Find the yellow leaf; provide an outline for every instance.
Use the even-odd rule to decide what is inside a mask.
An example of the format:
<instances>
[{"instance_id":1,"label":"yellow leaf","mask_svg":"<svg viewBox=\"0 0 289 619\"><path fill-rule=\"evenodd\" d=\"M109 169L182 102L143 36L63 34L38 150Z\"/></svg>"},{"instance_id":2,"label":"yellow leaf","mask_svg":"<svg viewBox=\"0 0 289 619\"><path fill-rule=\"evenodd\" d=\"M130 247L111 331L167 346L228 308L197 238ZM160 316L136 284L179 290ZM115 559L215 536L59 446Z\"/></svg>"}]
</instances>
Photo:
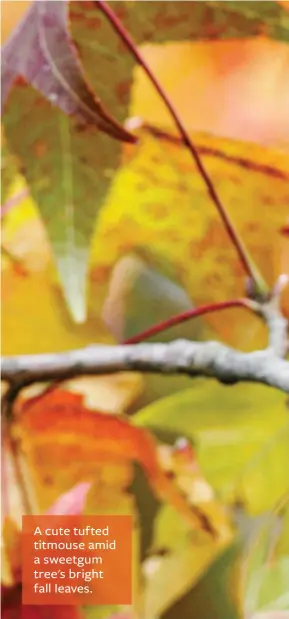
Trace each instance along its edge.
<instances>
[{"instance_id":1,"label":"yellow leaf","mask_svg":"<svg viewBox=\"0 0 289 619\"><path fill-rule=\"evenodd\" d=\"M203 182L187 150L173 134L156 130L142 129L139 146L126 148L122 170L118 173L108 202L101 214L93 243L93 278L96 282L102 273L110 274L112 265L124 254L134 251L144 252L151 265L165 264L174 269L178 281L188 292L195 305L244 296L246 277L239 259L215 207L210 200ZM271 286L285 265L281 263L280 244L280 228L285 225L288 214L289 194L289 161L287 155L251 144L197 135L194 139L205 166L225 207L235 224L239 234L268 282ZM266 331L259 320L237 309L209 315L207 321L223 339L240 348L252 348L266 344Z\"/></svg>"}]
</instances>

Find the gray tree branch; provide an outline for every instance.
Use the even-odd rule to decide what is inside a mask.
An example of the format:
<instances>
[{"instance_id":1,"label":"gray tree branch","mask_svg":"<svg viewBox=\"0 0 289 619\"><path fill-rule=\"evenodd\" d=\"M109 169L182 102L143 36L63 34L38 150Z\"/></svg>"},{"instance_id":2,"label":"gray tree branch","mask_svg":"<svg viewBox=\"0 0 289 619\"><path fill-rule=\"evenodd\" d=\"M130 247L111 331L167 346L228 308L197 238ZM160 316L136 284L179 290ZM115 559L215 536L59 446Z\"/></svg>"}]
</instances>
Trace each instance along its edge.
<instances>
[{"instance_id":1,"label":"gray tree branch","mask_svg":"<svg viewBox=\"0 0 289 619\"><path fill-rule=\"evenodd\" d=\"M289 360L285 359L288 349L288 322L279 311L279 303L280 293L289 280L281 275L276 285L270 300L262 304L253 303L255 312L261 316L268 326L268 348L248 353L240 352L218 342L198 342L179 340L168 343L152 343L126 344L114 346L94 345L82 349L65 352L33 355L21 355L13 357L5 357L1 358L2 380L10 383L4 401L8 410L22 388L36 382L60 381L78 376L108 374L120 372L135 372L173 374L182 374L194 377L207 377L214 378L225 384L231 384L243 381L253 382L275 387L289 394Z\"/></svg>"},{"instance_id":2,"label":"gray tree branch","mask_svg":"<svg viewBox=\"0 0 289 619\"><path fill-rule=\"evenodd\" d=\"M128 371L151 373L176 374L185 374L192 377L200 376L214 378L223 383L231 384L242 381L256 382L274 387L289 393L289 362L275 355L271 348L263 350L246 353L239 352L218 342L210 342L198 343L185 340L178 340L168 344L156 343L145 343L134 345L126 345L112 346L94 345L83 349L53 354L23 355L15 357L7 357L2 359L2 379L21 388L35 382L44 382L57 379L62 380L82 375L94 375L107 374Z\"/></svg>"}]
</instances>

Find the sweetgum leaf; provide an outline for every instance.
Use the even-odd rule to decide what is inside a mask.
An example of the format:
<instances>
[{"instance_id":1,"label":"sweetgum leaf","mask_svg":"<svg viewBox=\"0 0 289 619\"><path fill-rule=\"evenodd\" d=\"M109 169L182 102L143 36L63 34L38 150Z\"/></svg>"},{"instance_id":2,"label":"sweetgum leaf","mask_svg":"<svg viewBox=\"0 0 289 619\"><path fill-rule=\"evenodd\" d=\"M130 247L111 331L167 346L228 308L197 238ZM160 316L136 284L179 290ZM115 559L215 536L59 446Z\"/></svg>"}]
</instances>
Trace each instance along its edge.
<instances>
[{"instance_id":1,"label":"sweetgum leaf","mask_svg":"<svg viewBox=\"0 0 289 619\"><path fill-rule=\"evenodd\" d=\"M274 511L266 515L264 524L256 532L246 552L243 571L244 577L244 604L245 614L251 617L257 611L273 611L289 609L289 574L288 569L289 563L288 528L288 495L284 496L278 504L274 507Z\"/></svg>"},{"instance_id":2,"label":"sweetgum leaf","mask_svg":"<svg viewBox=\"0 0 289 619\"><path fill-rule=\"evenodd\" d=\"M240 619L244 617L240 606L240 597L239 593L240 585L240 549L237 543L233 543L209 566L207 572L179 599L161 615L161 619L191 619L194 615L202 619Z\"/></svg>"},{"instance_id":3,"label":"sweetgum leaf","mask_svg":"<svg viewBox=\"0 0 289 619\"><path fill-rule=\"evenodd\" d=\"M111 186L111 192L101 213L92 244L89 308L89 323L71 329L63 304L59 309L59 296L51 286L49 274L36 272L51 259L44 226L32 201L24 201L6 217L3 240L13 254L19 256L31 275L25 280L6 270L2 277L2 287L5 300L2 311L4 347L6 354L45 352L86 345L90 341L112 342L100 319L103 303L108 293L109 281L115 282L113 298L124 303L118 315L128 336L154 322L154 302L140 289L141 271L126 269L125 256L135 254L153 271L182 287L195 305L216 302L244 295L244 273L234 249L190 157L175 134L151 127L140 130L141 144L136 147L126 146L121 166L112 184L110 179L96 176L94 189L98 196ZM273 285L279 274L288 272L288 237L279 233L288 217L289 191L289 167L287 153L243 142L196 134L193 138L205 164L238 230L267 281ZM240 308L208 315L204 320L207 339L217 336L207 331L209 323L219 338L244 351L267 345L267 330L260 320ZM59 224L60 216L54 209L53 194L37 185L38 166L42 170L42 159L32 158L36 190L49 202L52 219L46 212L46 220L63 234L67 229ZM86 185L77 187L77 197L88 197L89 170L82 165L80 152L79 165L73 168L74 175L81 175ZM77 240L83 243L89 222L77 208L74 217L78 227ZM138 304L138 291L145 300L147 313L133 325L132 306ZM108 138L101 134L102 152L94 151L99 166L105 156L109 168L110 151L105 149ZM183 324L187 331L179 336L197 338L196 322ZM15 330L13 324L22 320L23 310L29 317L25 330ZM61 183L60 154L54 176ZM289 297L284 296L283 312L289 314ZM13 131L16 147L20 148L18 127ZM43 293L38 304L33 301L40 285ZM83 210L88 216L91 195ZM72 274L75 278L82 264L77 264ZM60 183L57 195L64 196L64 188ZM45 118L39 106L37 113L45 124ZM59 207L63 223L65 219L65 210ZM172 330L161 335L172 339ZM166 312L166 302L162 303L163 319ZM165 135L158 141L155 131ZM122 276L121 282L116 281L116 272ZM75 135L73 142L76 148L79 143ZM172 314L180 310L172 305ZM20 114L15 102L15 115ZM161 318L159 306L156 320ZM26 186L19 184L17 190ZM130 293L125 299L125 290Z\"/></svg>"},{"instance_id":4,"label":"sweetgum leaf","mask_svg":"<svg viewBox=\"0 0 289 619\"><path fill-rule=\"evenodd\" d=\"M266 612L272 610L272 611L283 610L289 610L289 556L281 558L270 565L271 564L264 565L255 573L253 578L252 578L250 595L248 595L249 600L253 606L254 610L258 610ZM251 594L252 600L250 600L250 596Z\"/></svg>"},{"instance_id":5,"label":"sweetgum leaf","mask_svg":"<svg viewBox=\"0 0 289 619\"><path fill-rule=\"evenodd\" d=\"M109 192L114 175L121 163L121 145L115 140L111 140L101 132L97 133L95 124L84 122L84 126L72 119L60 118L56 108L43 101L31 90L15 85L12 89L4 120L7 138L14 152L18 156L33 196L39 207L51 241L67 303L76 322L83 322L86 317L85 285L89 245L98 213ZM241 38L262 34L282 40L288 39L288 13L276 3L240 2L179 2L175 3L153 2L113 2L109 5L114 9L138 44L149 42L162 43L172 41ZM126 49L95 2L76 1L69 4L71 33L86 72L93 88L111 114L122 123L129 114L135 60ZM41 17L41 11L58 16L66 11L67 2L37 2L37 13L31 13L31 24ZM6 64L4 88L8 91L15 73L11 70L9 45L4 57L10 61ZM67 70L66 59L63 67L62 46L70 40L65 30L62 42L56 40L61 70ZM40 38L43 51L43 42L48 50L54 48L54 28ZM27 38L26 47L31 45L31 33L24 28ZM34 54L29 54L29 62L34 68ZM21 43L15 53L17 65ZM24 54L20 61L22 66L28 56ZM40 71L41 84L47 80ZM21 128L25 122L26 138ZM29 105L22 100L29 98ZM48 86L49 94L55 94ZM87 101L91 100L86 91Z\"/></svg>"},{"instance_id":6,"label":"sweetgum leaf","mask_svg":"<svg viewBox=\"0 0 289 619\"><path fill-rule=\"evenodd\" d=\"M177 283L182 286L196 305L222 301L226 298L237 298L244 295L245 275L238 256L189 154L174 133L163 131L159 128L144 127L139 130L140 142L136 147L126 146L122 167L116 176L107 202L101 214L93 245L92 257L93 276L96 280L103 271L108 278L112 264L126 252L144 248L151 266L157 269L160 262L175 270ZM287 154L252 144L196 134L193 138L208 172L239 233L270 285L274 284L278 274L288 272L288 262L281 265L282 253L279 230L288 215L289 193L289 162ZM240 309L208 314L205 320L218 334L221 339L243 350L249 350L266 345L267 332L261 321Z\"/></svg>"},{"instance_id":7,"label":"sweetgum leaf","mask_svg":"<svg viewBox=\"0 0 289 619\"><path fill-rule=\"evenodd\" d=\"M52 392L31 398L19 405L19 428L23 441L27 448L27 455L35 480L35 491L40 507L46 510L59 496L59 491L64 492L70 489L75 484L90 479L106 461L112 466L114 485L117 479L116 471L120 478L120 483L123 484L123 477L127 478L132 462L137 461L143 469L156 496L174 506L193 529L202 528L203 523L199 515L195 514L175 485L166 475L160 464L156 444L152 436L144 430L133 426L128 420L87 409L84 405L82 395L56 389ZM70 462L70 467L62 466L64 461ZM53 460L55 470L50 466ZM57 484L57 493L55 496L55 484ZM100 502L100 494L96 495Z\"/></svg>"},{"instance_id":8,"label":"sweetgum leaf","mask_svg":"<svg viewBox=\"0 0 289 619\"><path fill-rule=\"evenodd\" d=\"M192 439L197 445L198 460L206 478L224 501L229 504L242 503L249 514L257 515L273 507L288 489L289 447L289 427L284 395L275 390L269 390L261 386L253 385L225 387L218 384L214 381L202 380L197 382L193 388L161 400L143 409L134 418L135 424L155 430L173 431Z\"/></svg>"},{"instance_id":9,"label":"sweetgum leaf","mask_svg":"<svg viewBox=\"0 0 289 619\"><path fill-rule=\"evenodd\" d=\"M80 125L77 117L68 117L55 108L32 88L18 82L11 92L8 108L3 120L7 138L13 152L17 154L32 194L39 207L42 218L47 228L66 300L76 322L84 322L86 314L86 280L89 242L98 208L97 197L107 190L109 184L106 177L97 178L93 172L100 165L110 166L109 139L94 126L87 127ZM20 131L20 125L25 125L25 129Z\"/></svg>"},{"instance_id":10,"label":"sweetgum leaf","mask_svg":"<svg viewBox=\"0 0 289 619\"><path fill-rule=\"evenodd\" d=\"M14 80L19 76L38 90L49 100L69 115L77 115L86 125L94 125L118 139L134 141L134 138L113 119L106 112L86 81L72 41L68 29L67 21L68 15L68 2L59 1L51 2L45 0L41 2L34 2L12 36L3 48L2 57L2 86L3 92L2 105L4 105Z\"/></svg>"}]
</instances>

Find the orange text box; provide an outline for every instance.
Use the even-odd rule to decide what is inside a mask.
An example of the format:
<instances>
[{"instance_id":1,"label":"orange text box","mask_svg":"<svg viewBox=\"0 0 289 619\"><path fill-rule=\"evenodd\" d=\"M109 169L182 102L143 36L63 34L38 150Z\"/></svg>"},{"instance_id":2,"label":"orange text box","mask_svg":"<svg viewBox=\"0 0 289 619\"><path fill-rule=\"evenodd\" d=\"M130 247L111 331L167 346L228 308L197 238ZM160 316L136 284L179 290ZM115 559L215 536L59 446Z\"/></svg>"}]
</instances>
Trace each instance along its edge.
<instances>
[{"instance_id":1,"label":"orange text box","mask_svg":"<svg viewBox=\"0 0 289 619\"><path fill-rule=\"evenodd\" d=\"M128 605L132 603L132 517L128 515L90 516L23 516L22 537L22 574L23 586L22 603L30 605L54 604L74 605L91 604L100 605L113 604Z\"/></svg>"}]
</instances>

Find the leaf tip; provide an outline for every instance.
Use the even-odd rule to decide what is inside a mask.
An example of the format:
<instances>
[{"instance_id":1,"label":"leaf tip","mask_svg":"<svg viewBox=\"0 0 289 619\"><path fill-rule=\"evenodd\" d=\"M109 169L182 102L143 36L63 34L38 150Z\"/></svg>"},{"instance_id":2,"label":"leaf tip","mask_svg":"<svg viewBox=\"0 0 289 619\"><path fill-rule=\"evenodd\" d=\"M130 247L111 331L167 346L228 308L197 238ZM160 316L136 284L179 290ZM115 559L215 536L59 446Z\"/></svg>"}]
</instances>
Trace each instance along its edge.
<instances>
[{"instance_id":1,"label":"leaf tip","mask_svg":"<svg viewBox=\"0 0 289 619\"><path fill-rule=\"evenodd\" d=\"M61 267L59 270L62 284L62 288L65 301L71 317L75 324L84 324L87 318L86 295L86 273L79 273L76 275L69 273L61 273ZM67 277L68 274L73 276L71 277Z\"/></svg>"},{"instance_id":2,"label":"leaf tip","mask_svg":"<svg viewBox=\"0 0 289 619\"><path fill-rule=\"evenodd\" d=\"M79 299L76 303L74 298L72 302L72 299L68 300L66 296L68 306L71 316L74 322L75 323L81 325L79 324L83 324L86 322L87 314L85 302L86 301Z\"/></svg>"}]
</instances>

